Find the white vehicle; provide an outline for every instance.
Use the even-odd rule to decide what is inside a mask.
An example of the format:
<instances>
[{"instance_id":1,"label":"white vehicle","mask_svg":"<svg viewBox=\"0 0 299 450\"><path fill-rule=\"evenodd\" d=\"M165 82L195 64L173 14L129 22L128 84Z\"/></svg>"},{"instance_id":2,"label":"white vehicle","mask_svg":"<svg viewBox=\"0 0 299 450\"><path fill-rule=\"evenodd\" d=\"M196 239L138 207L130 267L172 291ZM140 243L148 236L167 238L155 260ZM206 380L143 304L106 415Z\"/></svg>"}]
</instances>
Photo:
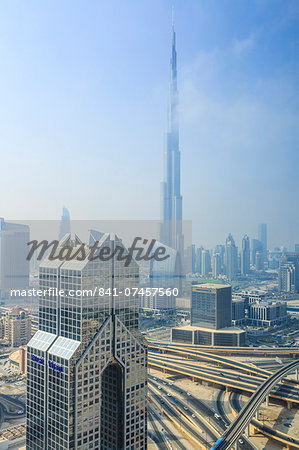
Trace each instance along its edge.
<instances>
[{"instance_id":1,"label":"white vehicle","mask_svg":"<svg viewBox=\"0 0 299 450\"><path fill-rule=\"evenodd\" d=\"M194 414L192 414L192 417L195 418L197 416Z\"/></svg>"},{"instance_id":2,"label":"white vehicle","mask_svg":"<svg viewBox=\"0 0 299 450\"><path fill-rule=\"evenodd\" d=\"M161 390L162 389L161 386L157 386L159 387L157 388Z\"/></svg>"},{"instance_id":3,"label":"white vehicle","mask_svg":"<svg viewBox=\"0 0 299 450\"><path fill-rule=\"evenodd\" d=\"M240 439L237 441L241 444L243 444L245 442L241 439Z\"/></svg>"},{"instance_id":4,"label":"white vehicle","mask_svg":"<svg viewBox=\"0 0 299 450\"><path fill-rule=\"evenodd\" d=\"M169 393L167 393L167 396L171 397L171 394Z\"/></svg>"},{"instance_id":5,"label":"white vehicle","mask_svg":"<svg viewBox=\"0 0 299 450\"><path fill-rule=\"evenodd\" d=\"M219 420L220 419L220 415L216 413L215 412L214 417Z\"/></svg>"},{"instance_id":6,"label":"white vehicle","mask_svg":"<svg viewBox=\"0 0 299 450\"><path fill-rule=\"evenodd\" d=\"M191 393L189 392L186 393L188 394L186 395L191 396Z\"/></svg>"}]
</instances>

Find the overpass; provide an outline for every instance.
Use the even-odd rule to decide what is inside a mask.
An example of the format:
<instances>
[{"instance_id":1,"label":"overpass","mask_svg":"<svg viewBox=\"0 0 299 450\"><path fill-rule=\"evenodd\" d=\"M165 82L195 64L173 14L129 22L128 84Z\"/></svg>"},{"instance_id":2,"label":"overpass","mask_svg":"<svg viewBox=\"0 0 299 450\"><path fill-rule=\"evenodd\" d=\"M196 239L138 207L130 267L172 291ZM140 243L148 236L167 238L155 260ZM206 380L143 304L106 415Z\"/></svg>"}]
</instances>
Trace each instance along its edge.
<instances>
[{"instance_id":1,"label":"overpass","mask_svg":"<svg viewBox=\"0 0 299 450\"><path fill-rule=\"evenodd\" d=\"M148 347L149 351L163 354L168 353L177 355L185 357L192 357L203 360L218 364L223 364L234 368L240 370L244 371L251 374L256 374L261 376L268 377L271 373L270 371L257 367L248 363L244 363L220 356L213 354L208 353L205 351L196 350L195 348L182 347L177 345L167 344L154 344L148 343Z\"/></svg>"},{"instance_id":2,"label":"overpass","mask_svg":"<svg viewBox=\"0 0 299 450\"><path fill-rule=\"evenodd\" d=\"M299 357L299 348L293 347L235 347L211 346L207 346L175 342L159 341L148 339L149 346L153 345L165 347L172 346L178 347L186 349L190 349L214 353L233 355L233 354L238 355L245 354L243 355L266 356L288 356Z\"/></svg>"},{"instance_id":3,"label":"overpass","mask_svg":"<svg viewBox=\"0 0 299 450\"><path fill-rule=\"evenodd\" d=\"M192 367L187 364L177 362L177 361L172 362L158 355L154 354L153 355L149 354L148 366L157 368L165 373L179 374L190 378L194 381L201 380L229 388L254 393L265 380L264 378L250 377L244 377L244 381L241 377L235 376L227 376L221 372L218 374L211 373L208 369L200 369L196 367ZM294 404L299 404L299 391L292 386L284 384L280 384L275 391L270 394L271 397L285 401L290 408ZM299 365L299 360L293 362ZM292 371L295 366L291 369Z\"/></svg>"},{"instance_id":4,"label":"overpass","mask_svg":"<svg viewBox=\"0 0 299 450\"><path fill-rule=\"evenodd\" d=\"M299 366L299 361L294 361L278 370L267 379L261 385L254 393L246 405L242 409L236 418L231 424L222 436L212 448L214 450L219 449L223 450L231 448L248 425L256 412L267 396L276 385L278 383L290 372ZM289 445L299 449L299 440L296 442L294 438Z\"/></svg>"}]
</instances>

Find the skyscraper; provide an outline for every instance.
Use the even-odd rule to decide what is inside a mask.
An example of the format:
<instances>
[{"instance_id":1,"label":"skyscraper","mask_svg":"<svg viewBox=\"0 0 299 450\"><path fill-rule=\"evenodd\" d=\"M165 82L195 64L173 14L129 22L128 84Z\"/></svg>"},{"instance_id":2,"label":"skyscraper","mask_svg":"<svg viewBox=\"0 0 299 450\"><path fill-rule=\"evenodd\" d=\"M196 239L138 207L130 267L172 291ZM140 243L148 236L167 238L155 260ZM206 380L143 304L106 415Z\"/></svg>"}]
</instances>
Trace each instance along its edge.
<instances>
[{"instance_id":1,"label":"skyscraper","mask_svg":"<svg viewBox=\"0 0 299 450\"><path fill-rule=\"evenodd\" d=\"M90 245L84 245L76 236L73 241L69 234L60 242L60 246L77 251L84 251L86 257L81 260L75 259L66 261L45 259L40 265L39 271L40 287L44 293L39 302L39 330L28 344L27 369L27 425L26 448L32 450L99 449L147 449L146 417L147 364L145 343L138 329L138 296L134 295L134 289L139 287L139 268L133 259L129 265L113 256L109 259L98 258L100 254L112 254L118 248L127 253L120 239L114 234L100 234L101 238L92 245L93 237L98 234L91 232Z\"/></svg>"},{"instance_id":2,"label":"skyscraper","mask_svg":"<svg viewBox=\"0 0 299 450\"><path fill-rule=\"evenodd\" d=\"M257 252L261 252L263 255L263 249L262 244L259 240L255 239L251 239L251 262L253 266L256 266L256 256Z\"/></svg>"},{"instance_id":3,"label":"skyscraper","mask_svg":"<svg viewBox=\"0 0 299 450\"><path fill-rule=\"evenodd\" d=\"M69 210L65 207L63 207L63 210L60 223L59 236L59 240L60 240L67 234L71 232L70 223L70 215Z\"/></svg>"},{"instance_id":4,"label":"skyscraper","mask_svg":"<svg viewBox=\"0 0 299 450\"><path fill-rule=\"evenodd\" d=\"M250 271L250 241L248 236L246 235L245 235L242 240L242 244L241 261L241 271L242 275L248 275Z\"/></svg>"},{"instance_id":5,"label":"skyscraper","mask_svg":"<svg viewBox=\"0 0 299 450\"><path fill-rule=\"evenodd\" d=\"M235 242L231 234L231 232L226 240L225 258L226 272L227 279L231 281L235 279L237 274L238 262L238 250L235 244Z\"/></svg>"},{"instance_id":6,"label":"skyscraper","mask_svg":"<svg viewBox=\"0 0 299 450\"><path fill-rule=\"evenodd\" d=\"M203 250L202 253L202 262L201 269L202 267L201 275L205 277L208 277L210 273L211 269L211 259L210 252L207 250Z\"/></svg>"},{"instance_id":7,"label":"skyscraper","mask_svg":"<svg viewBox=\"0 0 299 450\"><path fill-rule=\"evenodd\" d=\"M6 222L3 218L0 218L0 299L6 299L10 297L10 291L13 289L27 289L29 285L29 263L26 259L28 252L28 247L27 245L30 239L29 227L26 225Z\"/></svg>"},{"instance_id":8,"label":"skyscraper","mask_svg":"<svg viewBox=\"0 0 299 450\"><path fill-rule=\"evenodd\" d=\"M261 243L262 244L262 248L264 260L264 262L267 262L268 258L267 253L267 224L259 224L258 227L258 239Z\"/></svg>"},{"instance_id":9,"label":"skyscraper","mask_svg":"<svg viewBox=\"0 0 299 450\"><path fill-rule=\"evenodd\" d=\"M164 180L161 184L161 226L160 239L164 244L169 246L178 250L182 257L184 246L182 231L182 198L180 190L180 162L179 139L178 101L177 74L176 34L174 28L174 24L172 24L172 40L170 66L169 101L168 110L168 129L166 135L166 139L164 157Z\"/></svg>"},{"instance_id":10,"label":"skyscraper","mask_svg":"<svg viewBox=\"0 0 299 450\"><path fill-rule=\"evenodd\" d=\"M221 272L221 260L220 255L219 253L215 253L214 252L212 262L213 260L212 266L212 270L213 278L218 278Z\"/></svg>"}]
</instances>

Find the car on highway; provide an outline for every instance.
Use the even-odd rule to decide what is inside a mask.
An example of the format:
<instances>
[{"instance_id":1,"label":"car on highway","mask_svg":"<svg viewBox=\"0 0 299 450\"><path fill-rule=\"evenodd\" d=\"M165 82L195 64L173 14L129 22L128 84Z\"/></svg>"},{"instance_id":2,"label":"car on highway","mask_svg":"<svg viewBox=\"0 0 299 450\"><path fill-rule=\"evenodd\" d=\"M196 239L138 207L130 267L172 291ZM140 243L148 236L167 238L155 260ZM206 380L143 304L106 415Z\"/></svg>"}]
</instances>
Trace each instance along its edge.
<instances>
[{"instance_id":1,"label":"car on highway","mask_svg":"<svg viewBox=\"0 0 299 450\"><path fill-rule=\"evenodd\" d=\"M186 395L191 396L191 393L189 392L186 393L188 394Z\"/></svg>"},{"instance_id":2,"label":"car on highway","mask_svg":"<svg viewBox=\"0 0 299 450\"><path fill-rule=\"evenodd\" d=\"M220 419L220 415L216 413L215 412L214 417L219 420Z\"/></svg>"},{"instance_id":3,"label":"car on highway","mask_svg":"<svg viewBox=\"0 0 299 450\"><path fill-rule=\"evenodd\" d=\"M243 444L245 442L241 439L240 439L237 441L241 444Z\"/></svg>"},{"instance_id":4,"label":"car on highway","mask_svg":"<svg viewBox=\"0 0 299 450\"><path fill-rule=\"evenodd\" d=\"M171 386L173 386L173 383L169 382L168 384Z\"/></svg>"},{"instance_id":5,"label":"car on highway","mask_svg":"<svg viewBox=\"0 0 299 450\"><path fill-rule=\"evenodd\" d=\"M184 410L188 410L188 407L186 406L184 406Z\"/></svg>"},{"instance_id":6,"label":"car on highway","mask_svg":"<svg viewBox=\"0 0 299 450\"><path fill-rule=\"evenodd\" d=\"M162 390L161 386L158 386L159 391L161 388Z\"/></svg>"},{"instance_id":7,"label":"car on highway","mask_svg":"<svg viewBox=\"0 0 299 450\"><path fill-rule=\"evenodd\" d=\"M167 396L171 397L171 394L169 393L167 393Z\"/></svg>"},{"instance_id":8,"label":"car on highway","mask_svg":"<svg viewBox=\"0 0 299 450\"><path fill-rule=\"evenodd\" d=\"M167 382L163 382L164 385L167 385Z\"/></svg>"},{"instance_id":9,"label":"car on highway","mask_svg":"<svg viewBox=\"0 0 299 450\"><path fill-rule=\"evenodd\" d=\"M158 379L156 377L152 377L154 378L152 379L156 381Z\"/></svg>"},{"instance_id":10,"label":"car on highway","mask_svg":"<svg viewBox=\"0 0 299 450\"><path fill-rule=\"evenodd\" d=\"M196 416L193 412L192 417L195 418L196 418Z\"/></svg>"}]
</instances>

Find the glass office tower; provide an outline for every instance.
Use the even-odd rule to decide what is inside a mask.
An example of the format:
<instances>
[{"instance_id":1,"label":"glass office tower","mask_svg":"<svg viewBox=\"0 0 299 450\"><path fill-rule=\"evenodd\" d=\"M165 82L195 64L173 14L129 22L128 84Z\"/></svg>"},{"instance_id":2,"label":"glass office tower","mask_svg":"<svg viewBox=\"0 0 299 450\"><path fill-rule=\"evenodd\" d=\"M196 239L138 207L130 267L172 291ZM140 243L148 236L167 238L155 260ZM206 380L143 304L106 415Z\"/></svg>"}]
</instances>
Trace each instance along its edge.
<instances>
[{"instance_id":1,"label":"glass office tower","mask_svg":"<svg viewBox=\"0 0 299 450\"><path fill-rule=\"evenodd\" d=\"M231 327L232 321L232 301L231 286L219 284L205 283L206 284L193 285L192 288L191 311L191 325L201 327L218 330L219 329L227 327Z\"/></svg>"},{"instance_id":2,"label":"glass office tower","mask_svg":"<svg viewBox=\"0 0 299 450\"><path fill-rule=\"evenodd\" d=\"M91 245L84 245L86 256L82 261L76 260L64 261L47 259L40 264L39 281L40 289L49 291L39 299L39 330L28 344L27 371L27 438L26 447L31 450L49 449L54 450L79 449L147 449L147 355L145 342L138 328L138 297L131 288L139 287L139 268L133 259L126 268L125 260L119 261L116 257L104 261L99 259L89 260L88 256L93 251ZM94 258L106 246L113 252L117 246L124 249L122 242L115 234L102 234ZM68 234L59 244L75 251L83 246L77 236L73 242Z\"/></svg>"}]
</instances>

